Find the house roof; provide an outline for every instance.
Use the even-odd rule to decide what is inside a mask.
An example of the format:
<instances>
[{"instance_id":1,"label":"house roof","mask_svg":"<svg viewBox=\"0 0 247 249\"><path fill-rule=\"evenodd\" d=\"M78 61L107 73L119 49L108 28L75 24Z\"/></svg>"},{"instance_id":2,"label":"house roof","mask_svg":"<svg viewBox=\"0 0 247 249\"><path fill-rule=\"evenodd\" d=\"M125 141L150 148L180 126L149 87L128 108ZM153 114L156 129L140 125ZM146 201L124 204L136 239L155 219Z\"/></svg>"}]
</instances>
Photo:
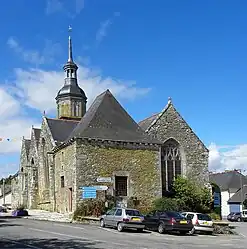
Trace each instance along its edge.
<instances>
[{"instance_id":1,"label":"house roof","mask_svg":"<svg viewBox=\"0 0 247 249\"><path fill-rule=\"evenodd\" d=\"M234 170L232 171L228 171L220 173L210 174L209 179L210 177L210 181L218 185L221 189L221 191L224 191L230 189L230 188L235 189L239 189L241 186L241 180L243 185L247 184L247 177L239 173L238 171Z\"/></svg>"},{"instance_id":2,"label":"house roof","mask_svg":"<svg viewBox=\"0 0 247 249\"><path fill-rule=\"evenodd\" d=\"M153 116L148 117L145 119L139 122L138 125L145 131L146 131L153 121L158 117L159 113L155 114L151 115Z\"/></svg>"},{"instance_id":3,"label":"house roof","mask_svg":"<svg viewBox=\"0 0 247 249\"><path fill-rule=\"evenodd\" d=\"M246 199L247 195L247 185L245 185L242 187L242 191L241 188L228 200L228 204L236 203L240 203Z\"/></svg>"},{"instance_id":4,"label":"house roof","mask_svg":"<svg viewBox=\"0 0 247 249\"><path fill-rule=\"evenodd\" d=\"M108 90L97 96L93 103L90 107L77 126L71 134L69 138L70 139L74 137L85 138L91 138L107 140L120 141L154 143L160 143L159 141L151 138L148 134L144 132L141 128L131 117L114 97L109 90Z\"/></svg>"},{"instance_id":5,"label":"house roof","mask_svg":"<svg viewBox=\"0 0 247 249\"><path fill-rule=\"evenodd\" d=\"M27 156L29 153L31 142L31 140L29 139L24 139L24 145L26 150Z\"/></svg>"},{"instance_id":6,"label":"house roof","mask_svg":"<svg viewBox=\"0 0 247 249\"><path fill-rule=\"evenodd\" d=\"M41 132L41 129L37 128L33 128L34 132L35 139L38 141L39 141Z\"/></svg>"},{"instance_id":7,"label":"house roof","mask_svg":"<svg viewBox=\"0 0 247 249\"><path fill-rule=\"evenodd\" d=\"M66 141L66 140L77 125L79 121L71 120L56 119L46 118L47 120L48 125L52 134L53 139L58 142L62 142Z\"/></svg>"}]
</instances>

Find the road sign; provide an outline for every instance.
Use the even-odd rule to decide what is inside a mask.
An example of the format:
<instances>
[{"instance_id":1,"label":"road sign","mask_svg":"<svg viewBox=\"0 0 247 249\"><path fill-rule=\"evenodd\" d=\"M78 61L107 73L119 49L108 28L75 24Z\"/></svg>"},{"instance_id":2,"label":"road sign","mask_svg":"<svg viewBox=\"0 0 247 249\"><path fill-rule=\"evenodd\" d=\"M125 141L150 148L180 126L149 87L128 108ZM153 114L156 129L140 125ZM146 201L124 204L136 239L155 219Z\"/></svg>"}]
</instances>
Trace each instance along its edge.
<instances>
[{"instance_id":1,"label":"road sign","mask_svg":"<svg viewBox=\"0 0 247 249\"><path fill-rule=\"evenodd\" d=\"M85 199L95 199L96 197L96 188L94 187L81 187L82 189L82 198Z\"/></svg>"},{"instance_id":2,"label":"road sign","mask_svg":"<svg viewBox=\"0 0 247 249\"><path fill-rule=\"evenodd\" d=\"M214 195L214 207L220 207L220 193L219 192L215 192Z\"/></svg>"},{"instance_id":3,"label":"road sign","mask_svg":"<svg viewBox=\"0 0 247 249\"><path fill-rule=\"evenodd\" d=\"M112 178L110 177L98 177L97 180L97 182L103 182L107 183L108 181L108 183L112 182Z\"/></svg>"},{"instance_id":4,"label":"road sign","mask_svg":"<svg viewBox=\"0 0 247 249\"><path fill-rule=\"evenodd\" d=\"M101 191L106 191L108 188L108 186L96 186L98 185L94 186L95 189Z\"/></svg>"}]
</instances>

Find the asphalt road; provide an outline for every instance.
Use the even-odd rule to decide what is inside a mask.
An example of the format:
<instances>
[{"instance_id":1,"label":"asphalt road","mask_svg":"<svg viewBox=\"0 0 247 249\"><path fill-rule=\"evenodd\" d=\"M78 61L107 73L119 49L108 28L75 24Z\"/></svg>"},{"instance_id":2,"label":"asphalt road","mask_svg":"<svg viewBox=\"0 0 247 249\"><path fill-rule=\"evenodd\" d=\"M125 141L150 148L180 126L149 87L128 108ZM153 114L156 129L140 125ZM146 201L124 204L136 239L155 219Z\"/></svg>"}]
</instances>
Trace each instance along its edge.
<instances>
[{"instance_id":1,"label":"asphalt road","mask_svg":"<svg viewBox=\"0 0 247 249\"><path fill-rule=\"evenodd\" d=\"M177 249L206 248L223 249L238 248L245 249L246 247L247 237L231 235L217 236L197 235L193 236L169 235L159 235L161 234L147 232L139 233L133 231L120 233L113 229L101 228L95 225L86 225L38 221L28 219L16 218L12 218L8 219L4 218L0 218L0 248L46 249L57 248L66 249L70 248L77 249L86 249L90 248L101 249L115 249L119 248L124 249Z\"/></svg>"}]
</instances>

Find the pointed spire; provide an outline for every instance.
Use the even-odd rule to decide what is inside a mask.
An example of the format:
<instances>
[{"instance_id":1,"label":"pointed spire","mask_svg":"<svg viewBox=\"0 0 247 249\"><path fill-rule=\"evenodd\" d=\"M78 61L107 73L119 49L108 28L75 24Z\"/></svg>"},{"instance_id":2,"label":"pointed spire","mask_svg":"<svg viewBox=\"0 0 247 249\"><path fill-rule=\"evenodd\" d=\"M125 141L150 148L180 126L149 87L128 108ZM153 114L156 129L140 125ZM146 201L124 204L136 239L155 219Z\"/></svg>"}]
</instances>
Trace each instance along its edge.
<instances>
[{"instance_id":1,"label":"pointed spire","mask_svg":"<svg viewBox=\"0 0 247 249\"><path fill-rule=\"evenodd\" d=\"M72 40L70 35L69 34L69 38L68 51L68 60L69 64L71 62L73 62L72 49ZM73 27L69 26L68 31L69 33L72 32L72 28Z\"/></svg>"},{"instance_id":2,"label":"pointed spire","mask_svg":"<svg viewBox=\"0 0 247 249\"><path fill-rule=\"evenodd\" d=\"M172 98L170 97L168 97L168 104L171 104L172 102Z\"/></svg>"}]
</instances>

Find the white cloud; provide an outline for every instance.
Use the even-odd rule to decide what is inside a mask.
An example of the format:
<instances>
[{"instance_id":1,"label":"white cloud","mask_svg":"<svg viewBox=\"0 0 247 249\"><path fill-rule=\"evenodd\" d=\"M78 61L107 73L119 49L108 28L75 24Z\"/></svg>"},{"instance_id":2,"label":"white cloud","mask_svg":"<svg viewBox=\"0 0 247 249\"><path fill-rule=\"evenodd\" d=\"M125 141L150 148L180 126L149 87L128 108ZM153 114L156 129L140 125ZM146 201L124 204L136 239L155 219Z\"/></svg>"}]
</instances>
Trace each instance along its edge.
<instances>
[{"instance_id":1,"label":"white cloud","mask_svg":"<svg viewBox=\"0 0 247 249\"><path fill-rule=\"evenodd\" d=\"M29 69L31 70L16 69L16 81L14 82L18 90L20 99L23 104L43 112L45 109L46 113L53 113L56 108L55 98L57 93L64 83L64 73L62 71L46 71L39 69ZM117 80L110 77L104 79L100 74L100 72L83 66L79 66L78 78L79 84L86 94L88 98L88 107L97 95L108 89L118 98L132 100L136 98L147 94L151 90L147 88L137 88L134 81ZM13 88L11 92L17 92Z\"/></svg>"},{"instance_id":2,"label":"white cloud","mask_svg":"<svg viewBox=\"0 0 247 249\"><path fill-rule=\"evenodd\" d=\"M21 104L2 87L0 87L0 107L1 105L0 112L1 117L0 126L0 139L1 137L0 146L0 154L3 154L12 152L16 152L20 151L21 139L23 135L30 137L30 131L31 125L36 123L31 118L27 119L22 115L21 108ZM6 139L10 139L9 141Z\"/></svg>"},{"instance_id":3,"label":"white cloud","mask_svg":"<svg viewBox=\"0 0 247 249\"><path fill-rule=\"evenodd\" d=\"M216 144L212 143L211 143L209 147L209 169L214 172L220 172L226 170L241 169L244 173L247 169L247 144L238 145L234 146L217 146Z\"/></svg>"},{"instance_id":4,"label":"white cloud","mask_svg":"<svg viewBox=\"0 0 247 249\"><path fill-rule=\"evenodd\" d=\"M37 66L50 63L54 61L54 57L58 54L60 53L61 49L60 45L57 43L52 43L51 41L47 40L45 41L45 45L43 50L40 52L36 50L24 49L26 48L22 47L16 39L12 37L10 37L7 41L7 45L20 56L26 62L28 62Z\"/></svg>"},{"instance_id":5,"label":"white cloud","mask_svg":"<svg viewBox=\"0 0 247 249\"><path fill-rule=\"evenodd\" d=\"M105 36L106 36L108 27L112 24L112 21L109 19L106 20L100 23L100 27L99 29L96 33L96 40L97 42L101 42Z\"/></svg>"},{"instance_id":6,"label":"white cloud","mask_svg":"<svg viewBox=\"0 0 247 249\"><path fill-rule=\"evenodd\" d=\"M65 13L68 17L73 18L75 18L78 14L82 13L81 12L84 8L85 3L84 0L71 0L67 1L57 0L47 0L46 3L45 12L48 16L49 15L56 13Z\"/></svg>"},{"instance_id":7,"label":"white cloud","mask_svg":"<svg viewBox=\"0 0 247 249\"><path fill-rule=\"evenodd\" d=\"M107 32L111 24L113 24L113 18L115 18L115 17L119 17L120 16L120 12L114 12L114 13L113 17L106 20L100 23L100 27L96 33L96 42L99 44L104 38L107 34Z\"/></svg>"},{"instance_id":8,"label":"white cloud","mask_svg":"<svg viewBox=\"0 0 247 249\"><path fill-rule=\"evenodd\" d=\"M63 5L62 1L58 0L47 0L46 4L46 8L45 11L47 15L53 14L54 13L59 12L63 10Z\"/></svg>"}]
</instances>

